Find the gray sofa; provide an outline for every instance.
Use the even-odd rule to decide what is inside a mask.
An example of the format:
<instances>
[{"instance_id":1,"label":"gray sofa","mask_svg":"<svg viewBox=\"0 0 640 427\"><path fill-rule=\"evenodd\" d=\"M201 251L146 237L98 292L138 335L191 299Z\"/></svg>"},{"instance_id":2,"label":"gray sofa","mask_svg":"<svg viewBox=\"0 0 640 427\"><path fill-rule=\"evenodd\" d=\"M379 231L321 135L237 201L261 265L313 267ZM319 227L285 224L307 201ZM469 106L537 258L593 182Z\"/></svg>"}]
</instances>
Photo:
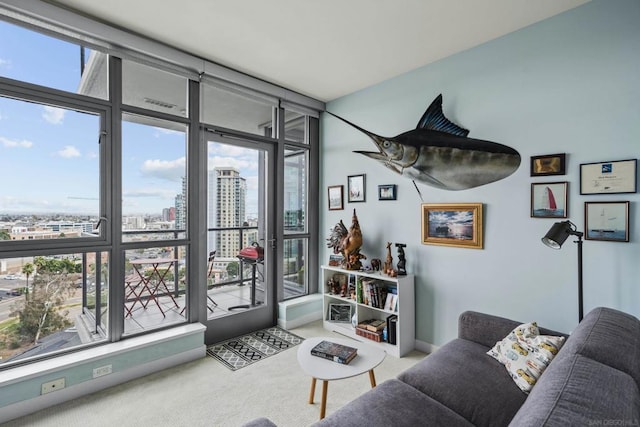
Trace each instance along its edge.
<instances>
[{"instance_id":1,"label":"gray sofa","mask_svg":"<svg viewBox=\"0 0 640 427\"><path fill-rule=\"evenodd\" d=\"M632 316L609 308L597 308L589 313L571 334L529 394L524 393L514 383L504 366L485 353L522 322L515 321L476 312L465 312L460 315L458 337L401 374L395 379L387 380L315 424L314 427L347 426L491 426L567 426L640 425L640 321ZM546 335L564 335L541 327L540 333ZM265 418L252 425L273 425Z\"/></svg>"},{"instance_id":2,"label":"gray sofa","mask_svg":"<svg viewBox=\"0 0 640 427\"><path fill-rule=\"evenodd\" d=\"M633 316L608 308L597 308L590 312L576 328L528 395L517 387L502 364L485 353L522 322L474 312L465 312L460 315L458 337L394 379L384 382L314 425L318 427L337 426L473 426L564 426L614 425L640 425L640 322ZM540 333L546 335L563 335L556 332L540 328Z\"/></svg>"}]
</instances>

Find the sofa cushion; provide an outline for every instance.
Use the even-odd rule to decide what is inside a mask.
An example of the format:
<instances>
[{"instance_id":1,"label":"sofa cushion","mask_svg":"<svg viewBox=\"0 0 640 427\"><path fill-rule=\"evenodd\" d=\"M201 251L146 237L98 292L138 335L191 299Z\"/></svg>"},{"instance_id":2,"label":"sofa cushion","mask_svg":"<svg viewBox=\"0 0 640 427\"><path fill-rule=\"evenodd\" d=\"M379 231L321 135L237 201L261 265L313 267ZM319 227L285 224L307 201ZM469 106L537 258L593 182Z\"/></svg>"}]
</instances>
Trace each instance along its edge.
<instances>
[{"instance_id":1,"label":"sofa cushion","mask_svg":"<svg viewBox=\"0 0 640 427\"><path fill-rule=\"evenodd\" d=\"M518 326L486 353L504 365L518 387L528 393L533 387L540 376L560 349L564 343L564 337L541 335L535 322L530 322Z\"/></svg>"},{"instance_id":2,"label":"sofa cushion","mask_svg":"<svg viewBox=\"0 0 640 427\"><path fill-rule=\"evenodd\" d=\"M485 353L490 349L480 344L462 339L454 339L412 367L400 374L398 378L445 405L477 426L498 426L507 425L527 397L515 384L503 366Z\"/></svg>"},{"instance_id":3,"label":"sofa cushion","mask_svg":"<svg viewBox=\"0 0 640 427\"><path fill-rule=\"evenodd\" d=\"M519 427L534 426L573 426L604 425L638 425L640 421L640 395L636 383L628 374L578 354L574 354L570 357L556 358L550 365L531 392L528 398L513 419L510 425Z\"/></svg>"},{"instance_id":4,"label":"sofa cushion","mask_svg":"<svg viewBox=\"0 0 640 427\"><path fill-rule=\"evenodd\" d=\"M391 379L382 383L313 425L317 427L359 427L363 426L374 427L386 427L390 426L399 427L432 426L473 427L470 423L449 409L410 386L395 379Z\"/></svg>"},{"instance_id":5,"label":"sofa cushion","mask_svg":"<svg viewBox=\"0 0 640 427\"><path fill-rule=\"evenodd\" d=\"M620 370L632 376L640 388L640 321L633 316L613 309L600 307L590 311L572 333L566 344L563 352L578 353Z\"/></svg>"}]
</instances>

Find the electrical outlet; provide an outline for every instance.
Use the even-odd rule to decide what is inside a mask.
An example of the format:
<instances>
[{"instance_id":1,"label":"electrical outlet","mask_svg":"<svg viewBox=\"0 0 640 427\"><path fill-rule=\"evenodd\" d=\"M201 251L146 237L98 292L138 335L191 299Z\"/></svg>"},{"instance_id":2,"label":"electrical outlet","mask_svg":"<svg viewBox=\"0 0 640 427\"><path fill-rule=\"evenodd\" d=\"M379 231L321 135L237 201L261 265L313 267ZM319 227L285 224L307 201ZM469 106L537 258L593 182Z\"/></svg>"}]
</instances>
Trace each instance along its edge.
<instances>
[{"instance_id":1,"label":"electrical outlet","mask_svg":"<svg viewBox=\"0 0 640 427\"><path fill-rule=\"evenodd\" d=\"M96 378L107 375L112 373L112 366L111 364L96 368L93 369L93 378Z\"/></svg>"},{"instance_id":2,"label":"electrical outlet","mask_svg":"<svg viewBox=\"0 0 640 427\"><path fill-rule=\"evenodd\" d=\"M41 393L42 395L65 388L65 378L58 378L60 379L53 380L42 384L41 389Z\"/></svg>"}]
</instances>

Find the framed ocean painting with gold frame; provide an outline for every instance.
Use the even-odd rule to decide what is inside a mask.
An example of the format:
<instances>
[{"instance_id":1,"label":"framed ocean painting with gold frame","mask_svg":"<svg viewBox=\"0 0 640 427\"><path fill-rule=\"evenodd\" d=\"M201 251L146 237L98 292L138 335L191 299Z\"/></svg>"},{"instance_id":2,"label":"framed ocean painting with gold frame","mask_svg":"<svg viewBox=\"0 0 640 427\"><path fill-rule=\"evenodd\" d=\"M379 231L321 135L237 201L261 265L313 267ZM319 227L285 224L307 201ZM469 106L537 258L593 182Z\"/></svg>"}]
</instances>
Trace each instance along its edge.
<instances>
[{"instance_id":1,"label":"framed ocean painting with gold frame","mask_svg":"<svg viewBox=\"0 0 640 427\"><path fill-rule=\"evenodd\" d=\"M459 203L457 204L422 204L422 243L426 244L446 246L479 249L483 249L483 203Z\"/></svg>"}]
</instances>

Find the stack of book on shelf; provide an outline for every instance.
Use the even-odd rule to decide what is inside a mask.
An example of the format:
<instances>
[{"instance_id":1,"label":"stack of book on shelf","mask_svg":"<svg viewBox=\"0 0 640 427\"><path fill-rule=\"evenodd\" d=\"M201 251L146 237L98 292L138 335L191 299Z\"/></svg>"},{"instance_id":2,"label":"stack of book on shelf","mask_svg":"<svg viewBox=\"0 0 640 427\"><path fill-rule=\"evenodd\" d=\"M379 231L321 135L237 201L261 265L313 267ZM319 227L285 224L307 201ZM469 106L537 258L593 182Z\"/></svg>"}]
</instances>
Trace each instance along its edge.
<instances>
[{"instance_id":1,"label":"stack of book on shelf","mask_svg":"<svg viewBox=\"0 0 640 427\"><path fill-rule=\"evenodd\" d=\"M366 320L358 324L355 331L357 335L370 339L377 342L382 342L383 332L386 326L386 321L377 319L369 319L371 320Z\"/></svg>"},{"instance_id":2,"label":"stack of book on shelf","mask_svg":"<svg viewBox=\"0 0 640 427\"><path fill-rule=\"evenodd\" d=\"M384 282L371 278L361 278L360 285L361 291L357 302L376 308L383 309L389 292L388 286Z\"/></svg>"},{"instance_id":3,"label":"stack of book on shelf","mask_svg":"<svg viewBox=\"0 0 640 427\"><path fill-rule=\"evenodd\" d=\"M336 362L342 364L348 364L357 356L357 349L352 347L328 341L323 340L311 349L311 353L312 355Z\"/></svg>"}]
</instances>

